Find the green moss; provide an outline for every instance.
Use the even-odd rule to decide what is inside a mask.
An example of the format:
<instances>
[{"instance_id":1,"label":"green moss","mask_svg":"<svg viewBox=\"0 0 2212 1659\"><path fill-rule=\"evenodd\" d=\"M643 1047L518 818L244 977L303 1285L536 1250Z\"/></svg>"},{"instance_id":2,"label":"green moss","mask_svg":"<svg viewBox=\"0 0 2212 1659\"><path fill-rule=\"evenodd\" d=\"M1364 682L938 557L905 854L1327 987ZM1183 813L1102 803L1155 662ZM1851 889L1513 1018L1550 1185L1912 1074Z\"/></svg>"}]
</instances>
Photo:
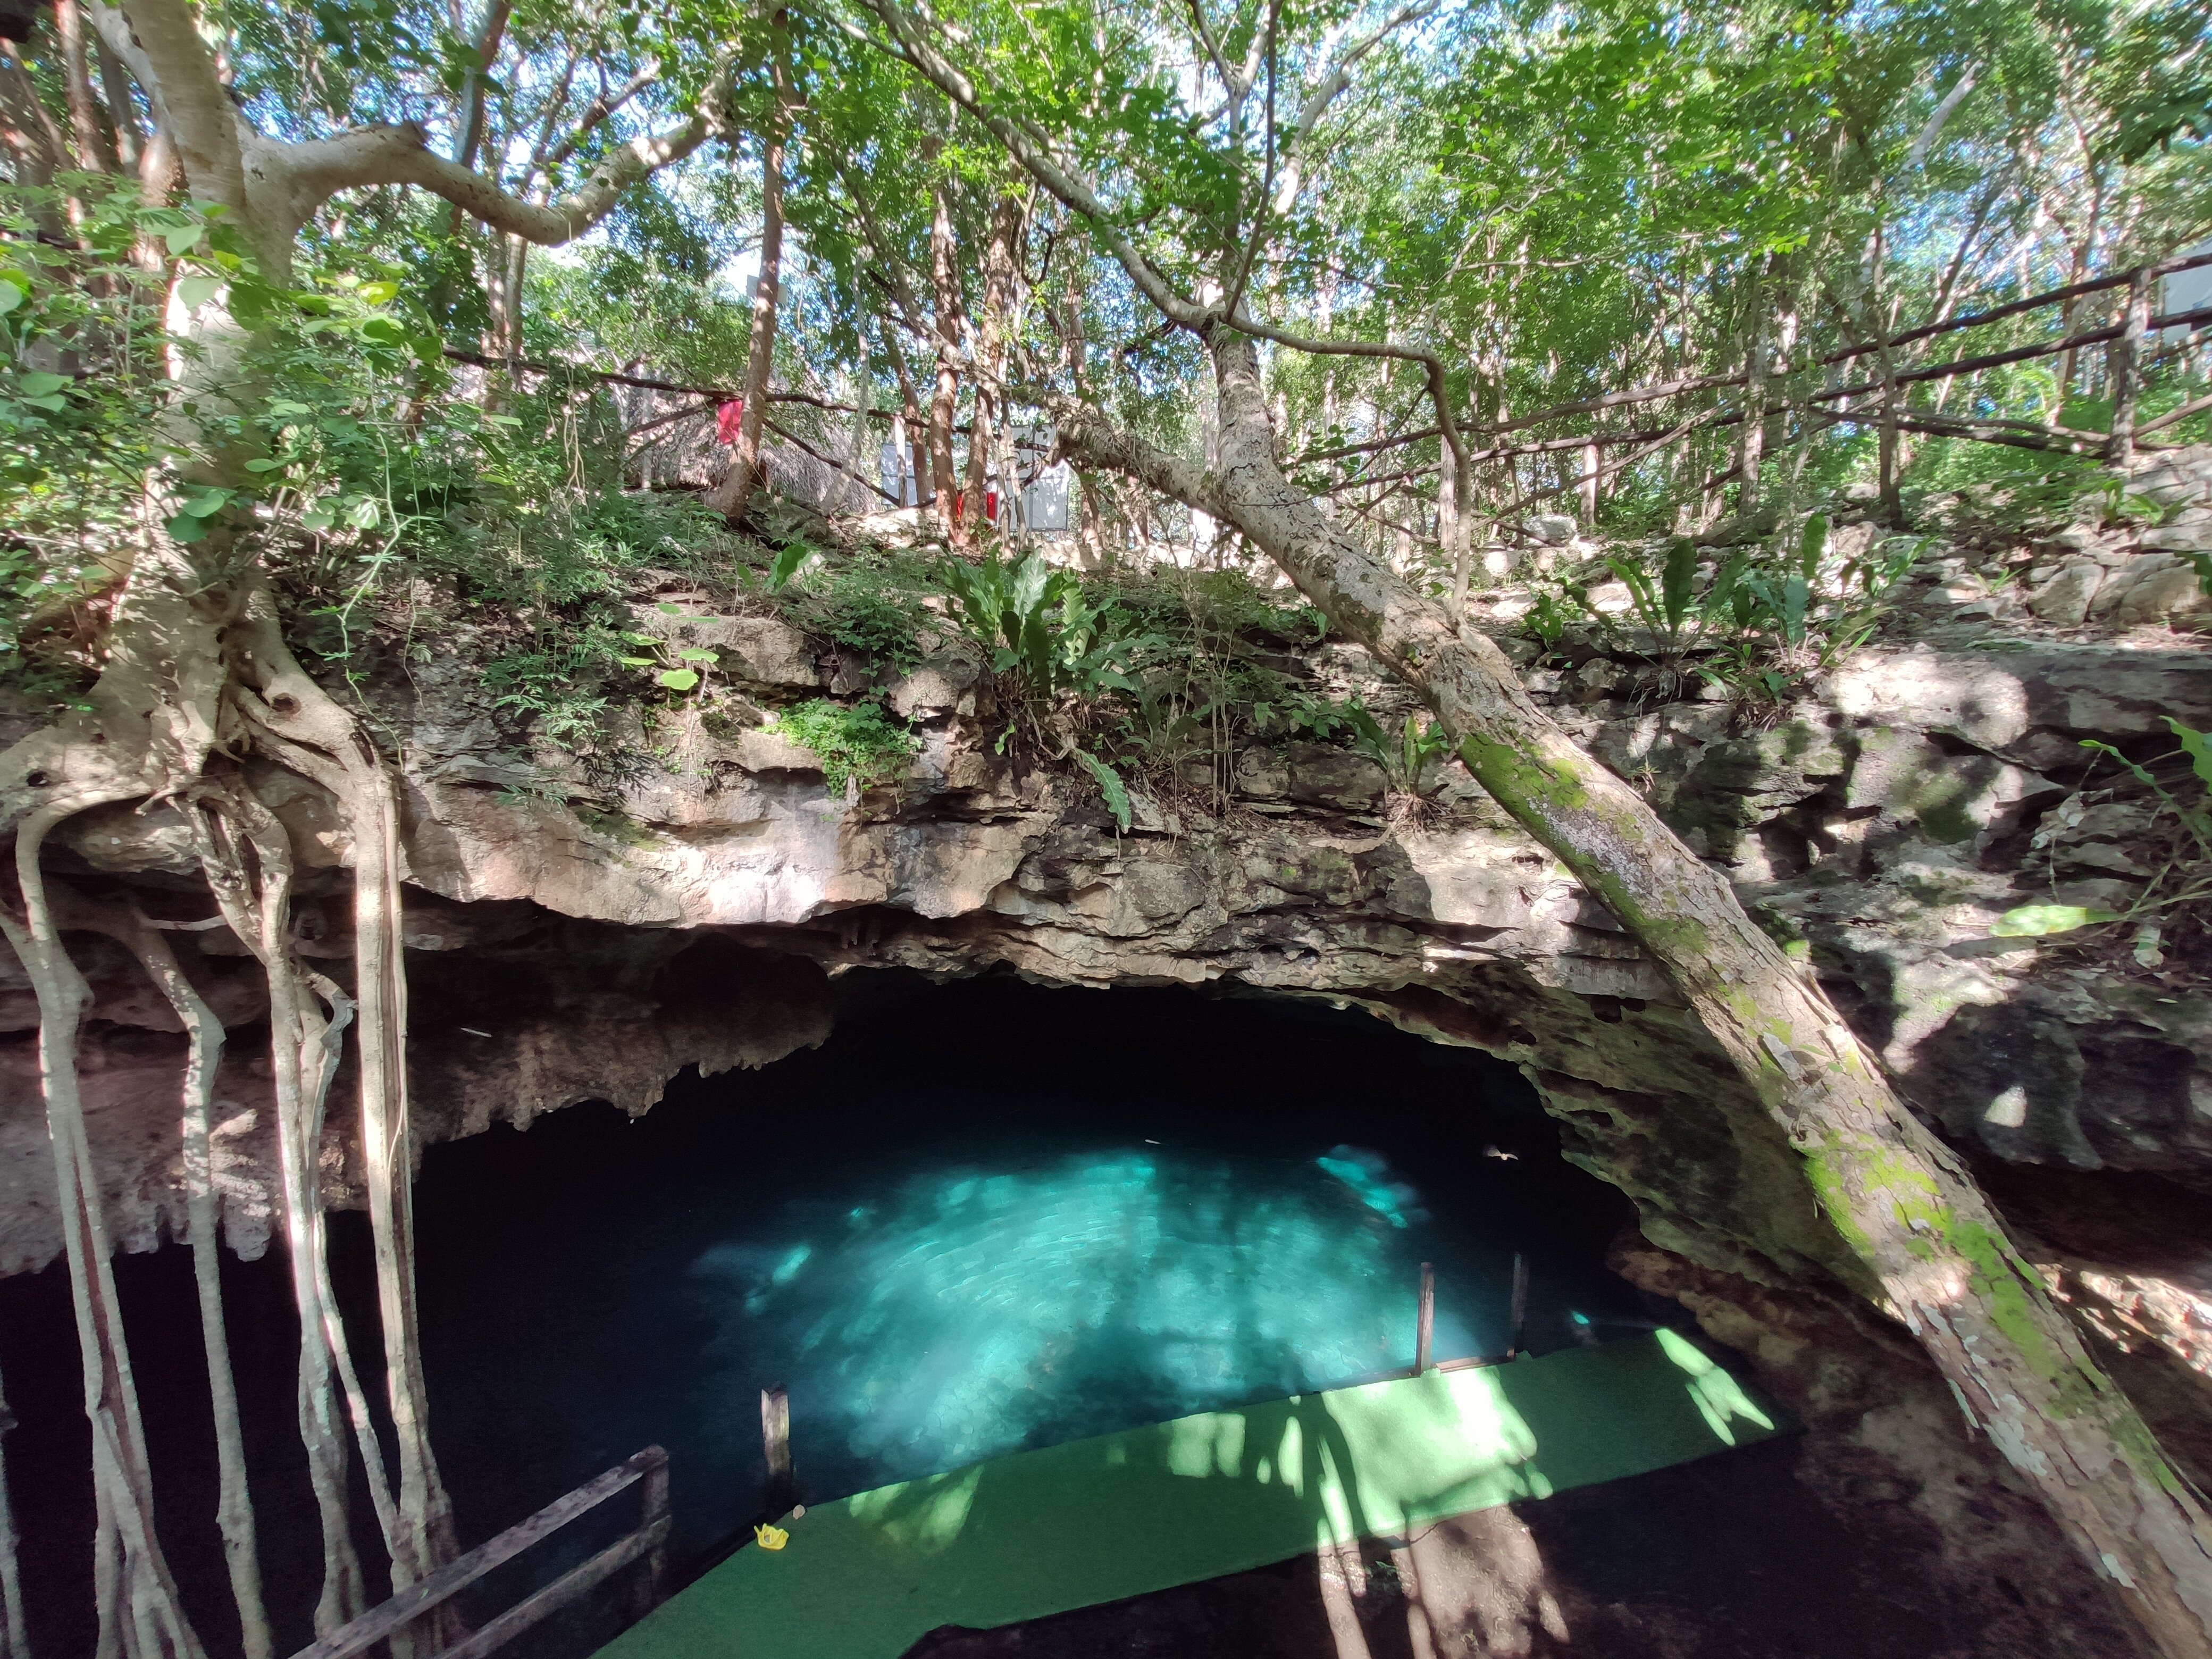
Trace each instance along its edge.
<instances>
[{"instance_id":1,"label":"green moss","mask_svg":"<svg viewBox=\"0 0 2212 1659\"><path fill-rule=\"evenodd\" d=\"M1586 809L1590 805L1587 788L1571 763L1546 764L1522 754L1518 749L1479 735L1468 737L1461 745L1462 758L1477 781L1503 804L1549 813Z\"/></svg>"},{"instance_id":2,"label":"green moss","mask_svg":"<svg viewBox=\"0 0 2212 1659\"><path fill-rule=\"evenodd\" d=\"M658 839L654 832L619 810L605 811L579 805L574 810L578 819L595 833L633 848L653 846Z\"/></svg>"},{"instance_id":3,"label":"green moss","mask_svg":"<svg viewBox=\"0 0 2212 1659\"><path fill-rule=\"evenodd\" d=\"M1986 1307L1991 1322L2033 1372L2055 1390L2050 1413L2061 1418L2076 1415L2097 1403L2098 1393L2087 1375L2044 1333L2039 1287L2030 1282L2002 1239L1982 1223L1959 1218L1945 1201L1936 1177L1905 1152L1883 1149L1862 1152L1832 1133L1804 1151L1808 1178L1832 1226L1863 1259L1875 1255L1875 1246L1853 1218L1853 1193L1887 1198L1898 1221L1910 1233L1912 1254L1930 1262L1950 1252L1967 1267L1967 1294ZM2130 1455L2147 1474L2163 1482L2172 1480L2145 1431L2136 1425L2141 1444L2127 1443Z\"/></svg>"}]
</instances>

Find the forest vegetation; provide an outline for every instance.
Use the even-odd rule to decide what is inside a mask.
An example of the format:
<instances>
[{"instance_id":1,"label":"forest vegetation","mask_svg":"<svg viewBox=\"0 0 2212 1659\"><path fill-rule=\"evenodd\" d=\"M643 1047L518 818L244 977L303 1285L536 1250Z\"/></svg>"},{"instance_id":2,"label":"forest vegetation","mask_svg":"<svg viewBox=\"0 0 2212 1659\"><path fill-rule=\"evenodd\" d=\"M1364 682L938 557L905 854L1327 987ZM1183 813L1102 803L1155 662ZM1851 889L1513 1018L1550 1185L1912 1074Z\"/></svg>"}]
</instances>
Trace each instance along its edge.
<instances>
[{"instance_id":1,"label":"forest vegetation","mask_svg":"<svg viewBox=\"0 0 2212 1659\"><path fill-rule=\"evenodd\" d=\"M1784 1129L1872 1304L1904 1325L2166 1654L2212 1654L2212 1517L2085 1350L1960 1164L1910 1113L1812 980L1636 793L1569 742L1466 606L1510 567L1531 514L1563 512L1605 538L1649 655L1755 709L1869 637L1938 502L2027 524L2136 511L2124 465L2138 450L2212 439L2201 325L2171 301L2212 231L2212 52L2203 0L1908 0L1886 6L1328 0L808 0L783 8L516 0L1 0L0 681L44 726L0 757L0 821L15 850L0 926L32 976L94 1443L102 1652L198 1655L155 1534L146 1451L74 1073L86 989L64 935L106 931L137 955L195 1041L181 1115L203 1158L219 1027L168 953L165 920L88 906L46 879L40 850L58 824L103 802L169 802L185 815L218 917L266 969L300 1359L299 1418L326 1545L319 1632L359 1614L367 1585L343 1494L359 1466L395 1587L433 1571L458 1546L431 1440L413 1312L399 809L390 743L356 692L464 617L497 633L481 690L515 741L583 755L608 815L660 713L774 723L854 799L902 768L913 738L878 697L819 698L765 716L720 698L714 655L636 620L667 582L701 582L892 671L949 626L1018 690L996 743L1030 763L1080 769L1126 828L1132 787L1252 730L1300 728L1364 746L1404 785L1451 753L1658 962ZM330 1296L315 1149L338 1052L356 1054L379 1273L380 1354L355 1353ZM357 928L349 963L303 956L286 922L295 854L264 796L279 772L327 789L352 837ZM211 1206L192 1223L225 1481L222 1525L247 1659L270 1651L224 1346ZM1360 705L1294 696L1241 641L1327 635L1370 650L1429 711L1388 729ZM1072 554L1048 564L1006 485L1066 463ZM1826 556L1827 504L1853 491L1887 527L1878 557ZM1547 650L1589 595L1540 580L1518 635Z\"/></svg>"}]
</instances>

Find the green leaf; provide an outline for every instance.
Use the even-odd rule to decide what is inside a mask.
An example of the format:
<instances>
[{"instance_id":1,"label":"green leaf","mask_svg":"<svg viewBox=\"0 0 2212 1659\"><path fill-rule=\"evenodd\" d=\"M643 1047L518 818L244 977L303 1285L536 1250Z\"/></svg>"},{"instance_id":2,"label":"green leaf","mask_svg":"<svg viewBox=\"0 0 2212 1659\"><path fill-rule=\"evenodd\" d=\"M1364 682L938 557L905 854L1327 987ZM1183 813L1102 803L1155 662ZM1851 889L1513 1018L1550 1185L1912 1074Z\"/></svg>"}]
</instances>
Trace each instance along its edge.
<instances>
[{"instance_id":1,"label":"green leaf","mask_svg":"<svg viewBox=\"0 0 2212 1659\"><path fill-rule=\"evenodd\" d=\"M246 471L257 473L265 473L279 470L288 464L284 460L267 458L256 458L249 459L243 464Z\"/></svg>"},{"instance_id":2,"label":"green leaf","mask_svg":"<svg viewBox=\"0 0 2212 1659\"><path fill-rule=\"evenodd\" d=\"M172 539L181 544L193 544L205 538L209 532L204 519L181 514L167 520L166 527Z\"/></svg>"},{"instance_id":3,"label":"green leaf","mask_svg":"<svg viewBox=\"0 0 2212 1659\"><path fill-rule=\"evenodd\" d=\"M204 233L201 226L195 221L169 228L161 233L168 252L173 257L181 257L190 252L199 244Z\"/></svg>"},{"instance_id":4,"label":"green leaf","mask_svg":"<svg viewBox=\"0 0 2212 1659\"><path fill-rule=\"evenodd\" d=\"M344 514L345 521L354 528L365 531L375 528L381 520L381 504L370 497L355 500L346 509Z\"/></svg>"},{"instance_id":5,"label":"green leaf","mask_svg":"<svg viewBox=\"0 0 2212 1659\"><path fill-rule=\"evenodd\" d=\"M656 609L662 613L673 616L680 616L685 614L681 607L672 603L664 601L656 605Z\"/></svg>"},{"instance_id":6,"label":"green leaf","mask_svg":"<svg viewBox=\"0 0 2212 1659\"><path fill-rule=\"evenodd\" d=\"M398 296L399 290L398 283L388 281L377 281L362 284L358 292L362 300L372 305L385 305Z\"/></svg>"},{"instance_id":7,"label":"green leaf","mask_svg":"<svg viewBox=\"0 0 2212 1659\"><path fill-rule=\"evenodd\" d=\"M2212 792L2212 738L2184 724L2170 715L2165 717L2166 723L2179 740L2191 761L2193 769L2199 781Z\"/></svg>"},{"instance_id":8,"label":"green leaf","mask_svg":"<svg viewBox=\"0 0 2212 1659\"><path fill-rule=\"evenodd\" d=\"M1826 514L1815 513L1808 519L1802 529L1800 548L1799 568L1804 578L1809 581L1817 576L1825 550L1829 526Z\"/></svg>"},{"instance_id":9,"label":"green leaf","mask_svg":"<svg viewBox=\"0 0 2212 1659\"><path fill-rule=\"evenodd\" d=\"M653 666L659 659L654 658L635 656L620 656L617 659L622 665L644 667Z\"/></svg>"},{"instance_id":10,"label":"green leaf","mask_svg":"<svg viewBox=\"0 0 2212 1659\"><path fill-rule=\"evenodd\" d=\"M58 374L34 371L21 374L18 378L18 386L23 394L29 397L43 397L58 392L70 384L68 378Z\"/></svg>"},{"instance_id":11,"label":"green leaf","mask_svg":"<svg viewBox=\"0 0 2212 1659\"><path fill-rule=\"evenodd\" d=\"M770 567L769 581L771 591L781 591L814 555L816 550L805 543L793 543L780 550Z\"/></svg>"},{"instance_id":12,"label":"green leaf","mask_svg":"<svg viewBox=\"0 0 2212 1659\"><path fill-rule=\"evenodd\" d=\"M197 519L205 519L222 510L231 500L231 491L220 488L210 488L180 507L180 514Z\"/></svg>"},{"instance_id":13,"label":"green leaf","mask_svg":"<svg viewBox=\"0 0 2212 1659\"><path fill-rule=\"evenodd\" d=\"M179 278L175 291L179 302L188 312L196 310L215 296L225 286L225 278L203 275Z\"/></svg>"},{"instance_id":14,"label":"green leaf","mask_svg":"<svg viewBox=\"0 0 2212 1659\"><path fill-rule=\"evenodd\" d=\"M310 406L289 399L274 398L267 405L269 414L280 417L295 416L311 415L313 411Z\"/></svg>"},{"instance_id":15,"label":"green leaf","mask_svg":"<svg viewBox=\"0 0 2212 1659\"><path fill-rule=\"evenodd\" d=\"M1992 935L2001 937L2041 937L2070 932L2086 926L2121 920L2118 913L2065 904L2038 904L2021 907L2004 913L1991 927Z\"/></svg>"},{"instance_id":16,"label":"green leaf","mask_svg":"<svg viewBox=\"0 0 2212 1659\"><path fill-rule=\"evenodd\" d=\"M1126 834L1130 829L1133 819L1131 801L1125 784L1114 768L1079 746L1073 754L1099 785L1104 802L1114 816L1119 830Z\"/></svg>"},{"instance_id":17,"label":"green leaf","mask_svg":"<svg viewBox=\"0 0 2212 1659\"><path fill-rule=\"evenodd\" d=\"M687 647L678 650L676 653L679 660L706 663L716 663L719 659L714 651L698 647Z\"/></svg>"},{"instance_id":18,"label":"green leaf","mask_svg":"<svg viewBox=\"0 0 2212 1659\"><path fill-rule=\"evenodd\" d=\"M696 672L690 669L671 669L661 672L656 678L660 684L673 691L688 691L698 686L700 677Z\"/></svg>"},{"instance_id":19,"label":"green leaf","mask_svg":"<svg viewBox=\"0 0 2212 1659\"><path fill-rule=\"evenodd\" d=\"M22 304L27 297L27 283L18 280L14 273L0 276L0 316L12 312Z\"/></svg>"}]
</instances>

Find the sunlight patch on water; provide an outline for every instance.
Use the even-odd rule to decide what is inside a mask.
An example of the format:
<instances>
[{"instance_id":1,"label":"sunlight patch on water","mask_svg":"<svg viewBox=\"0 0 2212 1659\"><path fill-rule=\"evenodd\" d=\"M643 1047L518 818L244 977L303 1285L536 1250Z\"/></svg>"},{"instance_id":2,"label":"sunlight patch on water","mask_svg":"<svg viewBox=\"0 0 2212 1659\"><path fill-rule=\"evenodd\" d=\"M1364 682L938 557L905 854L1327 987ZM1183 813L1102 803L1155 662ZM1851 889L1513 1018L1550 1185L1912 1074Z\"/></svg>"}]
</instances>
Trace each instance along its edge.
<instances>
[{"instance_id":1,"label":"sunlight patch on water","mask_svg":"<svg viewBox=\"0 0 2212 1659\"><path fill-rule=\"evenodd\" d=\"M1376 1153L1340 1146L1316 1165L1255 1166L1150 1149L1072 1156L1009 1171L945 1167L912 1175L859 1204L790 1206L772 1237L729 1241L706 1251L693 1265L726 1357L749 1354L789 1385L795 1425L836 1437L854 1462L903 1474L951 1468L1006 1451L1340 1382L1411 1363L1418 1196Z\"/></svg>"}]
</instances>

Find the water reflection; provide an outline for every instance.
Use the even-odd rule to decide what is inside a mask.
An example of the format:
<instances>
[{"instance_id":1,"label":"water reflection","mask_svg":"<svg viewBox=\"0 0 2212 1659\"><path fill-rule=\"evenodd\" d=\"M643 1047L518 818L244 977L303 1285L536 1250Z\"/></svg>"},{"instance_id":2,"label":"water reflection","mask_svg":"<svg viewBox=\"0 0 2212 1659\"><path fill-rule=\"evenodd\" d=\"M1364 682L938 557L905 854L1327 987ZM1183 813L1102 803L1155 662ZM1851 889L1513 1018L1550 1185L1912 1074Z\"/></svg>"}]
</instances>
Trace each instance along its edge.
<instances>
[{"instance_id":1,"label":"water reflection","mask_svg":"<svg viewBox=\"0 0 2212 1659\"><path fill-rule=\"evenodd\" d=\"M1068 1155L1010 1170L949 1165L912 1174L890 1190L839 1208L794 1201L754 1236L720 1242L696 1258L691 1275L717 1329L709 1353L720 1363L780 1365L799 1420L855 1463L900 1475L957 1466L1012 1449L1339 1382L1411 1363L1419 1194L1376 1153L1341 1146L1313 1163L1261 1166L1165 1149ZM1474 1334L1449 1310L1439 1316L1439 1352L1468 1352Z\"/></svg>"}]
</instances>

